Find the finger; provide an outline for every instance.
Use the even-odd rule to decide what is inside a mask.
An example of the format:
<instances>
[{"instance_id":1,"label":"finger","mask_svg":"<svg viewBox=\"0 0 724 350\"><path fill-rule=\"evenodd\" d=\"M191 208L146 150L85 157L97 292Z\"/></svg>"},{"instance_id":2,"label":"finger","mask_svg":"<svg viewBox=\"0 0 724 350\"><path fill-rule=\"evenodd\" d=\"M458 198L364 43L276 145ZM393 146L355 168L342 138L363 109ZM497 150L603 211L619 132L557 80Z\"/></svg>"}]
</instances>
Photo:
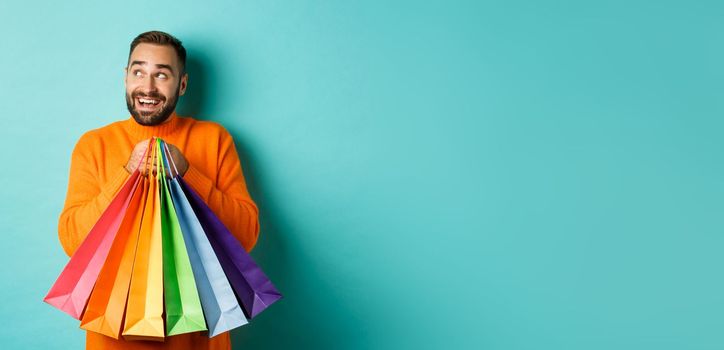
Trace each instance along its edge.
<instances>
[{"instance_id":1,"label":"finger","mask_svg":"<svg viewBox=\"0 0 724 350\"><path fill-rule=\"evenodd\" d=\"M135 148L138 149L143 149L147 148L149 140L144 140L144 141L140 141L140 142L136 144Z\"/></svg>"}]
</instances>

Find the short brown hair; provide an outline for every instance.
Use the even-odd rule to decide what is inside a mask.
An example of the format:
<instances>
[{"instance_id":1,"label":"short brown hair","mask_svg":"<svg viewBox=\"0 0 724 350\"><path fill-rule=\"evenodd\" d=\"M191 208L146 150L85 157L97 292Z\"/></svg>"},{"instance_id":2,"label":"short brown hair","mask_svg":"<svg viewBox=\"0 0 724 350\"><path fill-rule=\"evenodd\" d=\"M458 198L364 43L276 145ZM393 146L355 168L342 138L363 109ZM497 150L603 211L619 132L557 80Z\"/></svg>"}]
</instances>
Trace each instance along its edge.
<instances>
[{"instance_id":1,"label":"short brown hair","mask_svg":"<svg viewBox=\"0 0 724 350\"><path fill-rule=\"evenodd\" d=\"M186 50L180 40L169 34L161 31L148 31L139 35L131 42L128 60L130 61L131 55L136 46L141 43L148 43L160 45L171 45L175 50L180 63L181 63L180 74L181 77L185 73L186 55Z\"/></svg>"}]
</instances>

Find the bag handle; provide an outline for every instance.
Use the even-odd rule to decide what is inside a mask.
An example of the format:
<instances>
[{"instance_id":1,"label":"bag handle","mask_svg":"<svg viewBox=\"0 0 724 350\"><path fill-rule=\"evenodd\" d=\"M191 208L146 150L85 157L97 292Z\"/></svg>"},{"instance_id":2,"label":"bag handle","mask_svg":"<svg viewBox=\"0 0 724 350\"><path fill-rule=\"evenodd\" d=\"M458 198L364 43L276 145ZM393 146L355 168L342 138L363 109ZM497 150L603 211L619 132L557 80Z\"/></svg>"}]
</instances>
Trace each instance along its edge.
<instances>
[{"instance_id":1,"label":"bag handle","mask_svg":"<svg viewBox=\"0 0 724 350\"><path fill-rule=\"evenodd\" d=\"M162 176L166 177L165 176L165 168L163 163L161 159L162 156L161 151L161 145L163 142L163 140L159 138L156 138L157 141L154 148L156 156L155 158L156 166L156 171L157 171L156 175L159 179Z\"/></svg>"},{"instance_id":2,"label":"bag handle","mask_svg":"<svg viewBox=\"0 0 724 350\"><path fill-rule=\"evenodd\" d=\"M179 175L179 173L177 167L170 153L170 150L165 142L163 142L162 146L164 149L164 160L168 162L170 159L170 162L176 175L172 177L175 177ZM170 165L169 168L169 173L171 168L171 166Z\"/></svg>"},{"instance_id":3,"label":"bag handle","mask_svg":"<svg viewBox=\"0 0 724 350\"><path fill-rule=\"evenodd\" d=\"M139 162L137 169L140 169L141 164L143 161L144 165L144 170L151 172L150 171L150 164L149 166L150 159L152 159L155 154L155 149L153 148L155 144L155 138L152 138L149 142L149 143L144 154L144 155Z\"/></svg>"},{"instance_id":4,"label":"bag handle","mask_svg":"<svg viewBox=\"0 0 724 350\"><path fill-rule=\"evenodd\" d=\"M147 146L142 157L140 158L136 167L137 170L139 170L141 166L144 161L145 160L147 164L149 152L151 149L153 143L151 142L154 140L151 140ZM147 168L146 164L144 164L144 169Z\"/></svg>"}]
</instances>

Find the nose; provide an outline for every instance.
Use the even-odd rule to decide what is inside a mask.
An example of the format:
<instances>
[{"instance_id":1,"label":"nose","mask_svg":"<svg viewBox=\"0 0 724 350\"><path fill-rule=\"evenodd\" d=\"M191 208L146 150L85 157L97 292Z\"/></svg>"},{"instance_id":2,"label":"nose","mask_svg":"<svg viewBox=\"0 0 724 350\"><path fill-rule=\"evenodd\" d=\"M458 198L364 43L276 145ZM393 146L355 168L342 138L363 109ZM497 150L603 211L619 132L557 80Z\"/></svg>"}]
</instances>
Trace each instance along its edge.
<instances>
[{"instance_id":1,"label":"nose","mask_svg":"<svg viewBox=\"0 0 724 350\"><path fill-rule=\"evenodd\" d=\"M143 78L142 86L144 89L146 94L157 91L155 83L153 78L149 76L144 79Z\"/></svg>"}]
</instances>

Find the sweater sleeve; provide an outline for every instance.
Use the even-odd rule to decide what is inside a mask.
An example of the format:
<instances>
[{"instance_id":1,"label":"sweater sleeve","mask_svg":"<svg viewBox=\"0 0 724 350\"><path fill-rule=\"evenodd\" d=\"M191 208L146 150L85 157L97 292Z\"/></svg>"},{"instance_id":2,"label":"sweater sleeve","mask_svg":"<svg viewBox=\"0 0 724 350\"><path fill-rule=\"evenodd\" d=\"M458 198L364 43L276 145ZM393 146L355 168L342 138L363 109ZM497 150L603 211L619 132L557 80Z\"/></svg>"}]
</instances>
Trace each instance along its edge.
<instances>
[{"instance_id":1,"label":"sweater sleeve","mask_svg":"<svg viewBox=\"0 0 724 350\"><path fill-rule=\"evenodd\" d=\"M232 137L226 132L222 132L219 151L219 169L216 183L199 168L190 163L188 168L183 177L199 194L224 224L239 241L247 251L251 251L257 242L259 231L258 209L248 192L241 166Z\"/></svg>"},{"instance_id":2,"label":"sweater sleeve","mask_svg":"<svg viewBox=\"0 0 724 350\"><path fill-rule=\"evenodd\" d=\"M60 242L66 254L70 257L85 238L103 211L111 201L115 193L127 178L128 174L120 163L112 173L109 174L105 183L100 183L97 163L103 159L95 159L93 153L94 149L90 134L86 133L77 142L72 153L71 160L68 187L64 207L59 217L58 234Z\"/></svg>"}]
</instances>

